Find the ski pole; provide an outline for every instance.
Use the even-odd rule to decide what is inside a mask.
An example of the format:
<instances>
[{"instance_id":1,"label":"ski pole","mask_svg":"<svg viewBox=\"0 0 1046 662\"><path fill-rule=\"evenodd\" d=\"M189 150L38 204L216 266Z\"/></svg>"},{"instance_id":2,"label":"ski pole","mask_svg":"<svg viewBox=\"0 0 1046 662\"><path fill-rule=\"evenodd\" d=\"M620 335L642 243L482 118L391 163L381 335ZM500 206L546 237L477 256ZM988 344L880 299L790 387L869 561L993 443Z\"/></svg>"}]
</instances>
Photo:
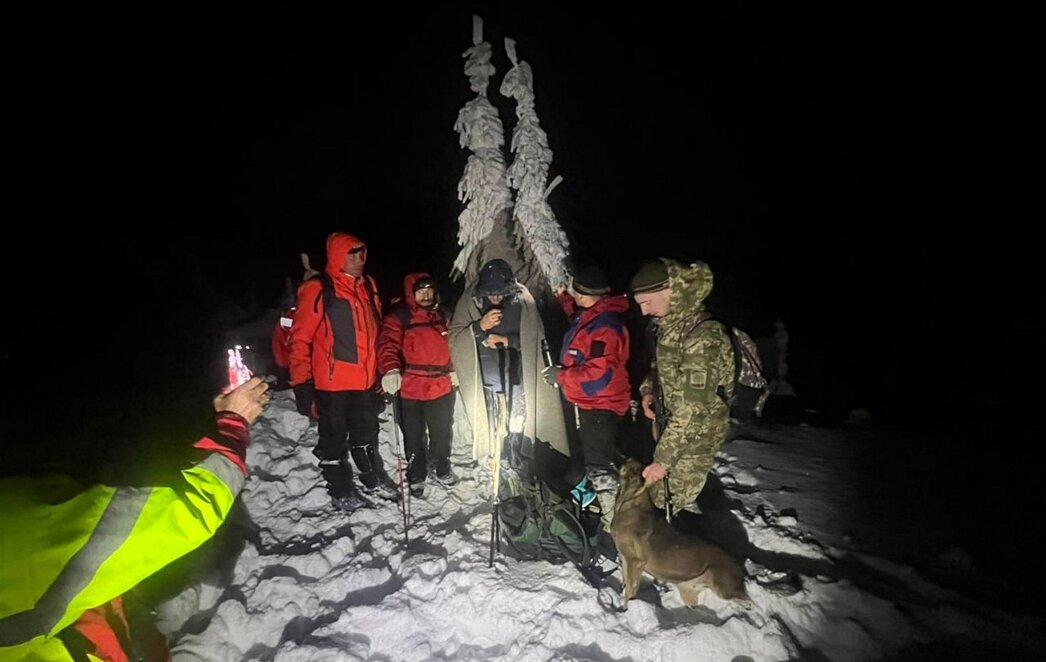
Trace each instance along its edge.
<instances>
[{"instance_id":1,"label":"ski pole","mask_svg":"<svg viewBox=\"0 0 1046 662\"><path fill-rule=\"evenodd\" d=\"M409 524L409 491L405 490L404 451L400 429L400 419L399 394L392 396L393 414L393 425L397 448L397 458L399 485L401 500L401 511L403 515L404 529L405 545L409 547L409 536L408 532Z\"/></svg>"}]
</instances>

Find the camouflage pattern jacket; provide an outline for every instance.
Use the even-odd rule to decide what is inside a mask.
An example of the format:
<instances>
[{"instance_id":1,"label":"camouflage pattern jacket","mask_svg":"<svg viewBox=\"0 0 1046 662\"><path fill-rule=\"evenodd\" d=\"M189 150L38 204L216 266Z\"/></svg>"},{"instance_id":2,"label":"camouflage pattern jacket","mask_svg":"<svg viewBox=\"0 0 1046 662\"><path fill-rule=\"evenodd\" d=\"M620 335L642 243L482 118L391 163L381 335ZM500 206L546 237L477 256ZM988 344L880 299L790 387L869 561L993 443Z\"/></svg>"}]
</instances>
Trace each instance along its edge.
<instances>
[{"instance_id":1,"label":"camouflage pattern jacket","mask_svg":"<svg viewBox=\"0 0 1046 662\"><path fill-rule=\"evenodd\" d=\"M668 267L671 296L669 313L656 324L657 344L650 373L639 389L643 395L654 393L659 388L669 417L656 446L654 461L669 470L669 484L675 506L680 507L693 502L702 489L716 453L726 437L729 427L729 409L717 392L720 385L731 395L734 387L734 362L732 346L725 326L717 321L700 324L709 317L702 303L712 290L713 278L710 268L702 261L686 266L665 258ZM654 499L657 504L663 507L664 495L660 485Z\"/></svg>"}]
</instances>

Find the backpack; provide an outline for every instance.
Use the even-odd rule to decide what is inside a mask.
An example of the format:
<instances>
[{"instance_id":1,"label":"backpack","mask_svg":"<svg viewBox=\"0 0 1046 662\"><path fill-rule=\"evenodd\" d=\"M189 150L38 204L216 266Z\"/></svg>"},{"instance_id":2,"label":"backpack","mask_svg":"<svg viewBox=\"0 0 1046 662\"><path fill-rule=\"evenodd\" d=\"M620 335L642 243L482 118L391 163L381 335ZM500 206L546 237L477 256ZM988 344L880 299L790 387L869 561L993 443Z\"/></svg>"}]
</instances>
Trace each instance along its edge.
<instances>
[{"instance_id":1,"label":"backpack","mask_svg":"<svg viewBox=\"0 0 1046 662\"><path fill-rule=\"evenodd\" d=\"M321 290L313 303L313 310L319 313L319 305L322 300L324 311L330 311L336 296L333 280L329 274L323 272L314 277L320 281L321 285ZM382 315L373 301L377 295L371 282L371 277L367 275L363 275L363 280L365 288L368 294L368 298L367 302L380 324Z\"/></svg>"},{"instance_id":2,"label":"backpack","mask_svg":"<svg viewBox=\"0 0 1046 662\"><path fill-rule=\"evenodd\" d=\"M731 418L738 420L746 420L761 415L763 407L770 394L769 381L765 376L762 363L756 343L746 332L735 326L728 325L720 321L727 330L733 351L735 368L733 394L728 396L725 388L721 384L716 392L729 408ZM697 324L694 328L710 320L715 318L706 318Z\"/></svg>"},{"instance_id":3,"label":"backpack","mask_svg":"<svg viewBox=\"0 0 1046 662\"><path fill-rule=\"evenodd\" d=\"M530 480L510 481L512 495L502 499L499 506L500 531L509 555L520 560L542 560L557 564L571 562L588 578L598 559L597 540L601 527L600 513L594 509L582 509L574 502L555 493L539 478L533 476Z\"/></svg>"}]
</instances>

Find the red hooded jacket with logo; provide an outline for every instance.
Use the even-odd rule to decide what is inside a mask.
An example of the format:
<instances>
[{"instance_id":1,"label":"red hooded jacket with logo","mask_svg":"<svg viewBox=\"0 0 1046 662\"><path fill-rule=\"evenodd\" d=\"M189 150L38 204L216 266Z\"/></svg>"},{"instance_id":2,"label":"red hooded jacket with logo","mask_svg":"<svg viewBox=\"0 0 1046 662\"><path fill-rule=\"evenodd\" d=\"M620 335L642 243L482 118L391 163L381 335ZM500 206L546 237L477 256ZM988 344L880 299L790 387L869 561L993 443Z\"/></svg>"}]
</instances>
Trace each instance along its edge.
<instances>
[{"instance_id":1,"label":"red hooded jacket with logo","mask_svg":"<svg viewBox=\"0 0 1046 662\"><path fill-rule=\"evenodd\" d=\"M433 400L449 393L452 388L450 374L453 370L448 337L448 324L444 313L438 309L425 309L418 305L414 293L414 286L420 279L431 277L426 273L411 273L404 278L404 300L384 318L378 344L378 366L380 373L384 374L394 369L400 370L403 377L401 392L403 398L415 400Z\"/></svg>"},{"instance_id":2,"label":"red hooded jacket with logo","mask_svg":"<svg viewBox=\"0 0 1046 662\"><path fill-rule=\"evenodd\" d=\"M564 293L559 296L561 306L570 318L570 326L565 335L560 360L562 367L557 376L565 398L582 409L591 410L598 409L609 410L622 416L629 408L631 393L626 365L629 357L629 333L622 314L628 310L628 299L620 295L602 297L591 308L580 308L569 294Z\"/></svg>"},{"instance_id":3,"label":"red hooded jacket with logo","mask_svg":"<svg viewBox=\"0 0 1046 662\"><path fill-rule=\"evenodd\" d=\"M355 278L342 271L348 251L364 242L347 233L332 233L327 240L327 263L325 275L333 285L333 298L329 309L324 303L322 276L305 282L298 290L298 303L290 333L290 367L291 383L297 385L313 379L316 389L325 391L366 390L377 381L377 359L376 344L381 321L381 304L374 281L369 275Z\"/></svg>"},{"instance_id":4,"label":"red hooded jacket with logo","mask_svg":"<svg viewBox=\"0 0 1046 662\"><path fill-rule=\"evenodd\" d=\"M285 369L289 369L290 363L290 334L296 308L290 308L283 311L282 315L277 321L272 334L271 343L271 349L275 365Z\"/></svg>"}]
</instances>

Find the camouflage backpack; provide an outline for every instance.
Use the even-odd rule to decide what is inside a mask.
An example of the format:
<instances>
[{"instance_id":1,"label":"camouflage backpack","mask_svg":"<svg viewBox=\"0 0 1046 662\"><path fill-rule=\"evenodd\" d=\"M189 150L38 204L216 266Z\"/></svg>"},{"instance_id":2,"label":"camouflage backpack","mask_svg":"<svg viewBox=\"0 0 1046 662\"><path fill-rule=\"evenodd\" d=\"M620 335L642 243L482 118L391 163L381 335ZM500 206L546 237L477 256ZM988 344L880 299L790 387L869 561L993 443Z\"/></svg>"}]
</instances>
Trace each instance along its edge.
<instances>
[{"instance_id":1,"label":"camouflage backpack","mask_svg":"<svg viewBox=\"0 0 1046 662\"><path fill-rule=\"evenodd\" d=\"M721 385L717 392L730 409L731 418L743 420L760 415L769 395L769 381L765 376L761 359L755 341L744 331L735 326L728 325L720 321L728 332L733 351L735 365L733 394L729 395ZM710 317L700 321L695 327L714 319Z\"/></svg>"}]
</instances>

